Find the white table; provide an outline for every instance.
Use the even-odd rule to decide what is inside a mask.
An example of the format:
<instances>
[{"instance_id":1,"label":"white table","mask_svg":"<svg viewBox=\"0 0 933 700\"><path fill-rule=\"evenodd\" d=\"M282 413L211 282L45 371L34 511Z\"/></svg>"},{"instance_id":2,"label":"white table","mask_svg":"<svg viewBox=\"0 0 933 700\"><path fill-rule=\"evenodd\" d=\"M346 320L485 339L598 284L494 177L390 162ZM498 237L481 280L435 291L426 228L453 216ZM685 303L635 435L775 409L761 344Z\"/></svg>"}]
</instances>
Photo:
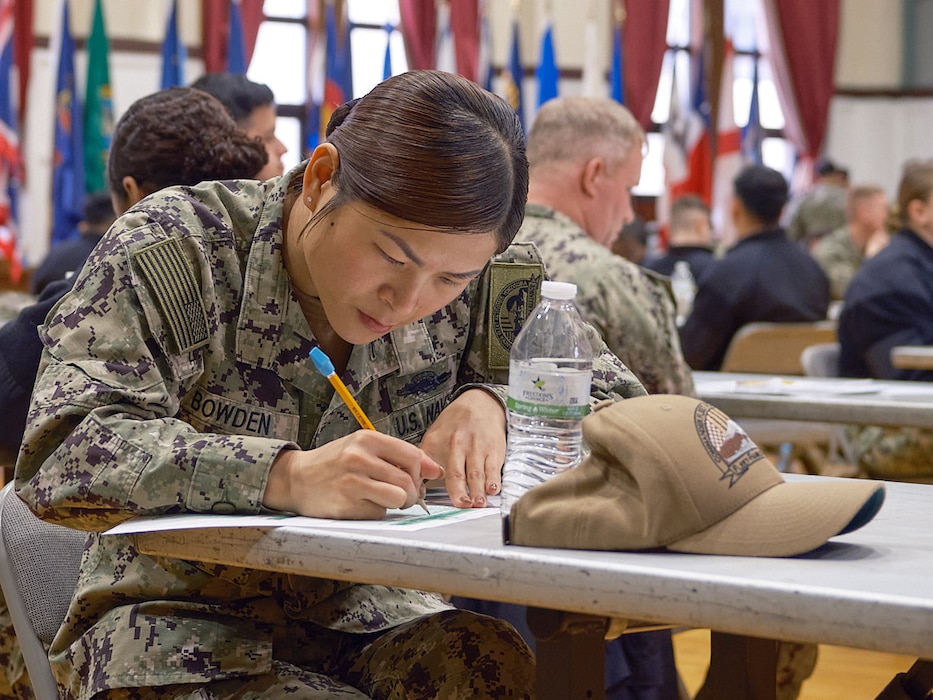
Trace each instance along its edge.
<instances>
[{"instance_id":1,"label":"white table","mask_svg":"<svg viewBox=\"0 0 933 700\"><path fill-rule=\"evenodd\" d=\"M933 346L922 345L920 346L897 346L891 349L891 360L892 364L895 368L906 369L917 369L928 370L933 369Z\"/></svg>"},{"instance_id":2,"label":"white table","mask_svg":"<svg viewBox=\"0 0 933 700\"><path fill-rule=\"evenodd\" d=\"M714 629L711 678L720 678L724 686L717 698L774 697L774 639L824 643L933 658L933 485L889 483L886 505L870 524L807 555L787 559L730 557L664 553L591 552L502 545L498 512L491 509L488 517L420 532L355 531L351 529L217 528L135 534L138 550L151 554L354 581L411 587L583 614L577 620L549 621L569 634L559 641L567 647L542 646L550 661L539 665L539 697L602 697L602 637L608 617ZM589 683L585 688L576 667L588 660Z\"/></svg>"},{"instance_id":3,"label":"white table","mask_svg":"<svg viewBox=\"0 0 933 700\"><path fill-rule=\"evenodd\" d=\"M766 375L698 371L693 373L698 397L717 407L732 418L764 418L768 419L895 426L933 426L933 382L895 381L809 377L785 377Z\"/></svg>"}]
</instances>

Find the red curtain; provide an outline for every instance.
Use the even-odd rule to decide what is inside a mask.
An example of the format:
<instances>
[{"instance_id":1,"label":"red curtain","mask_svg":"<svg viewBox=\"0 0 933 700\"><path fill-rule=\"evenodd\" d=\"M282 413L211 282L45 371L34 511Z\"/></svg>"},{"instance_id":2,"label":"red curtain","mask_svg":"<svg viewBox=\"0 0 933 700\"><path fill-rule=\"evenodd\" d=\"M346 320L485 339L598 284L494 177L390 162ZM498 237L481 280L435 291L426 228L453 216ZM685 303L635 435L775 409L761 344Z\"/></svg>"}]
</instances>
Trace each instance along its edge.
<instances>
[{"instance_id":1,"label":"red curtain","mask_svg":"<svg viewBox=\"0 0 933 700\"><path fill-rule=\"evenodd\" d=\"M771 48L773 72L787 123L786 132L803 158L814 159L820 154L826 132L830 102L834 92L834 69L839 26L840 0L779 0L764 0Z\"/></svg>"},{"instance_id":2,"label":"red curtain","mask_svg":"<svg viewBox=\"0 0 933 700\"><path fill-rule=\"evenodd\" d=\"M232 0L202 0L202 47L205 66L205 72L225 72L227 68L227 42L229 34L229 4ZM263 0L240 0L240 4L244 35L244 47L248 64L254 49L259 26L264 18L263 9Z\"/></svg>"},{"instance_id":3,"label":"red curtain","mask_svg":"<svg viewBox=\"0 0 933 700\"><path fill-rule=\"evenodd\" d=\"M400 28L404 41L408 63L410 69L430 69L434 67L435 59L435 41L436 25L434 0L399 0L400 20Z\"/></svg>"},{"instance_id":4,"label":"red curtain","mask_svg":"<svg viewBox=\"0 0 933 700\"><path fill-rule=\"evenodd\" d=\"M33 0L18 0L13 4L14 13L15 54L14 58L19 73L18 102L18 118L20 133L24 132L25 123L24 115L30 71L30 58L33 45Z\"/></svg>"},{"instance_id":5,"label":"red curtain","mask_svg":"<svg viewBox=\"0 0 933 700\"><path fill-rule=\"evenodd\" d=\"M626 16L623 31L625 105L646 129L651 123L650 117L654 104L664 56L667 46L666 38L669 9L669 0L657 0L653 2L634 1L625 3Z\"/></svg>"},{"instance_id":6,"label":"red curtain","mask_svg":"<svg viewBox=\"0 0 933 700\"><path fill-rule=\"evenodd\" d=\"M479 82L478 68L479 54L480 28L478 0L451 0L450 4L451 16L451 28L454 40L457 70L459 74L475 82Z\"/></svg>"},{"instance_id":7,"label":"red curtain","mask_svg":"<svg viewBox=\"0 0 933 700\"><path fill-rule=\"evenodd\" d=\"M435 0L399 0L400 18L400 25L410 69L430 69L436 67L436 13ZM450 18L455 50L457 72L467 78L476 81L478 76L479 44L479 17L478 0L450 0Z\"/></svg>"}]
</instances>

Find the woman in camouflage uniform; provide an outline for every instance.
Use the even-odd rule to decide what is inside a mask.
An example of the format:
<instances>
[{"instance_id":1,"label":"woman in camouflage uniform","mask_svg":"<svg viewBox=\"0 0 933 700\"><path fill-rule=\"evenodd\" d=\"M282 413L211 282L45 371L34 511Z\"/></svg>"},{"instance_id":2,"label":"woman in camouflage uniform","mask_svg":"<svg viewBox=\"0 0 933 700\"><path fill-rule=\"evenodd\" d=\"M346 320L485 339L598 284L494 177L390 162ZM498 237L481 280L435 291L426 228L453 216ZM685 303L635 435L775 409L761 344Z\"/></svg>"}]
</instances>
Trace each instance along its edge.
<instances>
[{"instance_id":1,"label":"woman in camouflage uniform","mask_svg":"<svg viewBox=\"0 0 933 700\"><path fill-rule=\"evenodd\" d=\"M136 552L131 537L97 534L134 515L186 512L251 513L273 510L336 518L380 518L386 509L414 505L424 480L444 475L452 502L465 507L485 505L486 494L496 493L505 446L505 413L500 399L504 375L490 364L497 321L485 318L497 299L486 262L540 271L532 248L508 245L520 224L527 191L527 167L520 124L509 105L454 74L417 70L390 79L333 114L325 143L280 180L205 183L160 191L126 213L103 239L71 291L53 311L41 333L45 348L16 477L18 493L41 517L91 531L74 601L49 654L64 696L81 698L280 697L529 697L533 682L533 660L527 646L507 623L453 609L436 594L151 557ZM379 431L362 431L307 356L315 345L324 349ZM594 398L618 398L645 393L635 377L602 346L594 372Z\"/></svg>"},{"instance_id":2,"label":"woman in camouflage uniform","mask_svg":"<svg viewBox=\"0 0 933 700\"><path fill-rule=\"evenodd\" d=\"M122 116L115 130L109 155L108 175L114 212L120 214L148 194L170 185L193 184L210 179L252 177L265 165L267 156L261 144L242 133L219 101L203 91L178 87L147 95L133 103ZM51 283L37 301L0 329L0 412L5 420L1 443L13 450L14 458L22 441L29 402L43 348L36 330L53 306L70 290L74 277ZM5 603L0 602L0 698L32 698L33 694ZM199 157L209 151L212 158Z\"/></svg>"}]
</instances>

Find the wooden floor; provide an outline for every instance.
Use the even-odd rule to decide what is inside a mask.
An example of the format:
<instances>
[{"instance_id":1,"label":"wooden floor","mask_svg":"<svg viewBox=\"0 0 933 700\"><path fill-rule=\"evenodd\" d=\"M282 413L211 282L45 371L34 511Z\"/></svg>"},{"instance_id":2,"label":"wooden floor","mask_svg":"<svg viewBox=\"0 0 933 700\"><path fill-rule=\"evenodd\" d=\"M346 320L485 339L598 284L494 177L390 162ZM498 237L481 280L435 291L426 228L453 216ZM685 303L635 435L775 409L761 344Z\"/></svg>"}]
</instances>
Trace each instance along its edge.
<instances>
[{"instance_id":1,"label":"wooden floor","mask_svg":"<svg viewBox=\"0 0 933 700\"><path fill-rule=\"evenodd\" d=\"M906 656L841 647L821 645L815 670L803 686L798 700L873 700L877 695L897 673L907 671L915 659ZM692 697L704 681L709 659L709 630L688 630L675 633L673 638L676 662L679 673Z\"/></svg>"}]
</instances>

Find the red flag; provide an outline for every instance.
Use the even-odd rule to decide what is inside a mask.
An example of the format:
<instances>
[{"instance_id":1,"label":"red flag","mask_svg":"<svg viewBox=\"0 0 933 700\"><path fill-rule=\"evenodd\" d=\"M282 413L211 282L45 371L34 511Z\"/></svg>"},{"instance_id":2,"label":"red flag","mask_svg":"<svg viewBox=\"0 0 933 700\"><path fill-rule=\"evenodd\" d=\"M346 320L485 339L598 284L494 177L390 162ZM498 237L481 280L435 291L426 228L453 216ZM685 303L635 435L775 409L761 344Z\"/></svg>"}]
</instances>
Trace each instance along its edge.
<instances>
[{"instance_id":1,"label":"red flag","mask_svg":"<svg viewBox=\"0 0 933 700\"><path fill-rule=\"evenodd\" d=\"M677 87L676 70L672 75L671 109L669 121L664 130L665 138L665 165L671 200L686 194L695 194L709 204L712 192L710 142L707 122L701 111L705 93L700 86L695 90L689 106L685 109L682 105Z\"/></svg>"},{"instance_id":2,"label":"red flag","mask_svg":"<svg viewBox=\"0 0 933 700\"><path fill-rule=\"evenodd\" d=\"M706 100L701 63L697 74L699 78L693 89L689 105L685 107L682 103L676 68L672 70L672 82L670 114L667 124L663 127L664 141L664 160L666 188L658 207L659 231L663 246L666 236L670 205L678 197L688 194L699 196L709 205L712 195L712 165L709 126L704 114Z\"/></svg>"},{"instance_id":3,"label":"red flag","mask_svg":"<svg viewBox=\"0 0 933 700\"><path fill-rule=\"evenodd\" d=\"M18 245L17 200L22 164L17 127L17 86L14 55L14 0L1 0L0 5L0 257L9 261L9 279L15 285L21 280L22 268Z\"/></svg>"}]
</instances>

